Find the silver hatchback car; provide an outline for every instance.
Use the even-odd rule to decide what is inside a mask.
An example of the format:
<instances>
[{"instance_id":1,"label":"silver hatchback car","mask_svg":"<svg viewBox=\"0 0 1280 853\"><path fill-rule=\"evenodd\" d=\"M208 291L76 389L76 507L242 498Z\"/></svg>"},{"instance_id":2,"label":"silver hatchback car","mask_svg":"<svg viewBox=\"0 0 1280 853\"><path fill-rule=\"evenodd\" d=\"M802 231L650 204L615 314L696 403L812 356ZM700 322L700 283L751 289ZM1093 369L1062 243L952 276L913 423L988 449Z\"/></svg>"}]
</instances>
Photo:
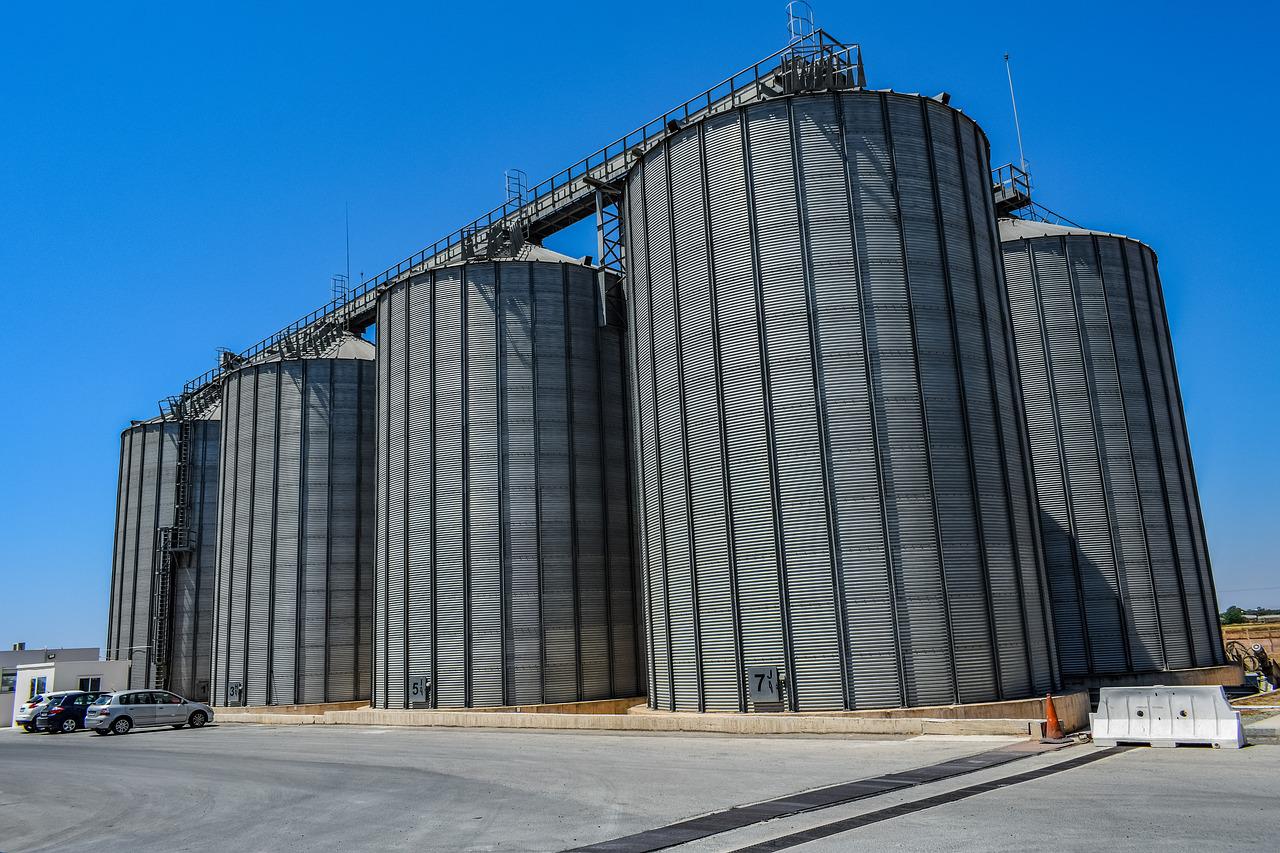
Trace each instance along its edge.
<instances>
[{"instance_id":1,"label":"silver hatchback car","mask_svg":"<svg viewBox=\"0 0 1280 853\"><path fill-rule=\"evenodd\" d=\"M208 705L188 700L167 691L155 690L128 690L102 696L87 710L84 726L99 735L116 734L123 735L138 727L172 726L175 730L188 726L200 728L213 719L213 711Z\"/></svg>"}]
</instances>

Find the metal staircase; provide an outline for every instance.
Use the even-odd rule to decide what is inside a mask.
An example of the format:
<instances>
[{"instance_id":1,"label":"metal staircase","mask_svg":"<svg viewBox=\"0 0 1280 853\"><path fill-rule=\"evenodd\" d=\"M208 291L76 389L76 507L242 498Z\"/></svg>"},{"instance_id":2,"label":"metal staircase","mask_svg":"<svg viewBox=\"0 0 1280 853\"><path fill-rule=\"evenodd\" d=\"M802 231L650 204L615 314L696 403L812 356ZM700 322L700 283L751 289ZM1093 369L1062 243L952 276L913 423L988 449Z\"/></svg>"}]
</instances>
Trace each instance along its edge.
<instances>
[{"instance_id":1,"label":"metal staircase","mask_svg":"<svg viewBox=\"0 0 1280 853\"><path fill-rule=\"evenodd\" d=\"M508 186L508 200L419 252L350 290L236 356L236 365L272 357L299 358L317 355L344 332L361 332L375 321L378 294L399 282L428 269L468 260L513 257L525 242L539 243L550 235L591 216L596 216L601 265L612 275L600 275L613 291L625 287L625 261L621 248L622 211L616 206L623 178L636 161L657 144L686 125L720 113L785 94L865 88L865 76L860 46L840 43L820 28L796 36L782 48L618 139L533 187L525 188L522 180ZM229 366L225 362L187 383L175 407L190 417L197 417L217 404Z\"/></svg>"}]
</instances>

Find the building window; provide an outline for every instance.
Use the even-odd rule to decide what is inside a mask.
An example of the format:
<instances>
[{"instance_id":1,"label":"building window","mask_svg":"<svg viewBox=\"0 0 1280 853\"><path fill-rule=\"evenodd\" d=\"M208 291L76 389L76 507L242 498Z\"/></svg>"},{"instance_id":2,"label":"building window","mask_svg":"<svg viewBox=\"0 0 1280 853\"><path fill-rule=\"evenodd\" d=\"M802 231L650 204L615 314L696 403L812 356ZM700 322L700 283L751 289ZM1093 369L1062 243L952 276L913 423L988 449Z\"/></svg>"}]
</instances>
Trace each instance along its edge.
<instances>
[{"instance_id":1,"label":"building window","mask_svg":"<svg viewBox=\"0 0 1280 853\"><path fill-rule=\"evenodd\" d=\"M46 691L47 677L45 676L33 677L30 683L30 693L28 699L33 698L38 695L42 695Z\"/></svg>"},{"instance_id":2,"label":"building window","mask_svg":"<svg viewBox=\"0 0 1280 853\"><path fill-rule=\"evenodd\" d=\"M78 689L82 691L99 691L101 688L101 676L86 676L80 678L78 684Z\"/></svg>"},{"instance_id":3,"label":"building window","mask_svg":"<svg viewBox=\"0 0 1280 853\"><path fill-rule=\"evenodd\" d=\"M10 693L15 692L16 682L16 670L6 670L0 673L0 693Z\"/></svg>"}]
</instances>

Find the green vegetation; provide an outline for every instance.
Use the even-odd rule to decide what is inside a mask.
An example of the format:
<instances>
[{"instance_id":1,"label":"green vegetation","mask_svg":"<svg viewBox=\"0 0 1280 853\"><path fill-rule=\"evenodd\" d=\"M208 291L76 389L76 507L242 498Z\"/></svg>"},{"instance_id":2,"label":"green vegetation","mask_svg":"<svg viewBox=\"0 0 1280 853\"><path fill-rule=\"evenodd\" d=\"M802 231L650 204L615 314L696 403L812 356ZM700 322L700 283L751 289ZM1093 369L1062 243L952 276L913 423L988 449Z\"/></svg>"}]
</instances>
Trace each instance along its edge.
<instances>
[{"instance_id":1,"label":"green vegetation","mask_svg":"<svg viewBox=\"0 0 1280 853\"><path fill-rule=\"evenodd\" d=\"M1227 608L1227 610L1220 615L1220 620L1222 625L1230 625L1241 624L1247 622L1245 612L1242 608L1233 605Z\"/></svg>"}]
</instances>

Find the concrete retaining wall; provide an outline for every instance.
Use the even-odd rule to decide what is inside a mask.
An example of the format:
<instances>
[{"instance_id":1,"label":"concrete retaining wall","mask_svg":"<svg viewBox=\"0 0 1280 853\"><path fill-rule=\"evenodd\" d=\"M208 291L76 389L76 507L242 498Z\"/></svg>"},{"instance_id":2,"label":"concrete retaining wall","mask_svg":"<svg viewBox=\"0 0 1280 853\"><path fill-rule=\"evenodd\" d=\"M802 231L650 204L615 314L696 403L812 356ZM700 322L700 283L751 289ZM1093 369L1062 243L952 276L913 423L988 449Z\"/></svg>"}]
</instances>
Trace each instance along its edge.
<instances>
[{"instance_id":1,"label":"concrete retaining wall","mask_svg":"<svg viewBox=\"0 0 1280 853\"><path fill-rule=\"evenodd\" d=\"M366 699L358 701L286 705L258 706L214 706L215 714L222 718L225 714L243 713L279 715L288 714L320 715L330 711L353 710L368 707L369 703Z\"/></svg>"},{"instance_id":2,"label":"concrete retaining wall","mask_svg":"<svg viewBox=\"0 0 1280 853\"><path fill-rule=\"evenodd\" d=\"M1039 736L1041 720L991 719L977 720L875 719L759 715L695 714L676 713L665 716L562 714L381 710L332 712L320 715L225 712L216 716L219 723L251 723L277 725L359 725L607 731L724 733L752 735L781 734L852 734L909 736L927 734L1000 735L1018 737Z\"/></svg>"},{"instance_id":3,"label":"concrete retaining wall","mask_svg":"<svg viewBox=\"0 0 1280 853\"><path fill-rule=\"evenodd\" d=\"M1236 686L1244 683L1244 669L1237 663L1218 666L1135 673L1121 673L1110 675L1097 675L1087 678L1068 679L1069 688L1090 688L1136 686L1215 686Z\"/></svg>"},{"instance_id":4,"label":"concrete retaining wall","mask_svg":"<svg viewBox=\"0 0 1280 853\"><path fill-rule=\"evenodd\" d=\"M630 713L605 713L580 710L555 712L498 710L384 710L368 708L328 711L322 714L280 713L270 710L221 710L216 721L284 725L358 725L656 732L688 732L756 735L783 734L849 734L910 736L930 734L1039 737L1044 719L1042 699L1018 702L989 703L979 706L944 706L934 709L912 709L912 713L870 712L825 715L811 714L749 714L662 712L632 708ZM1077 731L1086 727L1089 708L1087 692L1055 696L1055 707L1066 731ZM621 708L635 700L618 700L613 704ZM974 709L968 717L961 716L968 709Z\"/></svg>"},{"instance_id":5,"label":"concrete retaining wall","mask_svg":"<svg viewBox=\"0 0 1280 853\"><path fill-rule=\"evenodd\" d=\"M801 712L775 716L794 717L816 717L846 719L913 719L978 721L982 720L1037 719L1043 721L1046 714L1043 698L998 702L834 712ZM1065 730L1070 732L1087 728L1090 705L1087 691L1079 690L1054 696L1055 709ZM629 709L628 713L639 715L665 715L671 712L655 711L643 705Z\"/></svg>"}]
</instances>

